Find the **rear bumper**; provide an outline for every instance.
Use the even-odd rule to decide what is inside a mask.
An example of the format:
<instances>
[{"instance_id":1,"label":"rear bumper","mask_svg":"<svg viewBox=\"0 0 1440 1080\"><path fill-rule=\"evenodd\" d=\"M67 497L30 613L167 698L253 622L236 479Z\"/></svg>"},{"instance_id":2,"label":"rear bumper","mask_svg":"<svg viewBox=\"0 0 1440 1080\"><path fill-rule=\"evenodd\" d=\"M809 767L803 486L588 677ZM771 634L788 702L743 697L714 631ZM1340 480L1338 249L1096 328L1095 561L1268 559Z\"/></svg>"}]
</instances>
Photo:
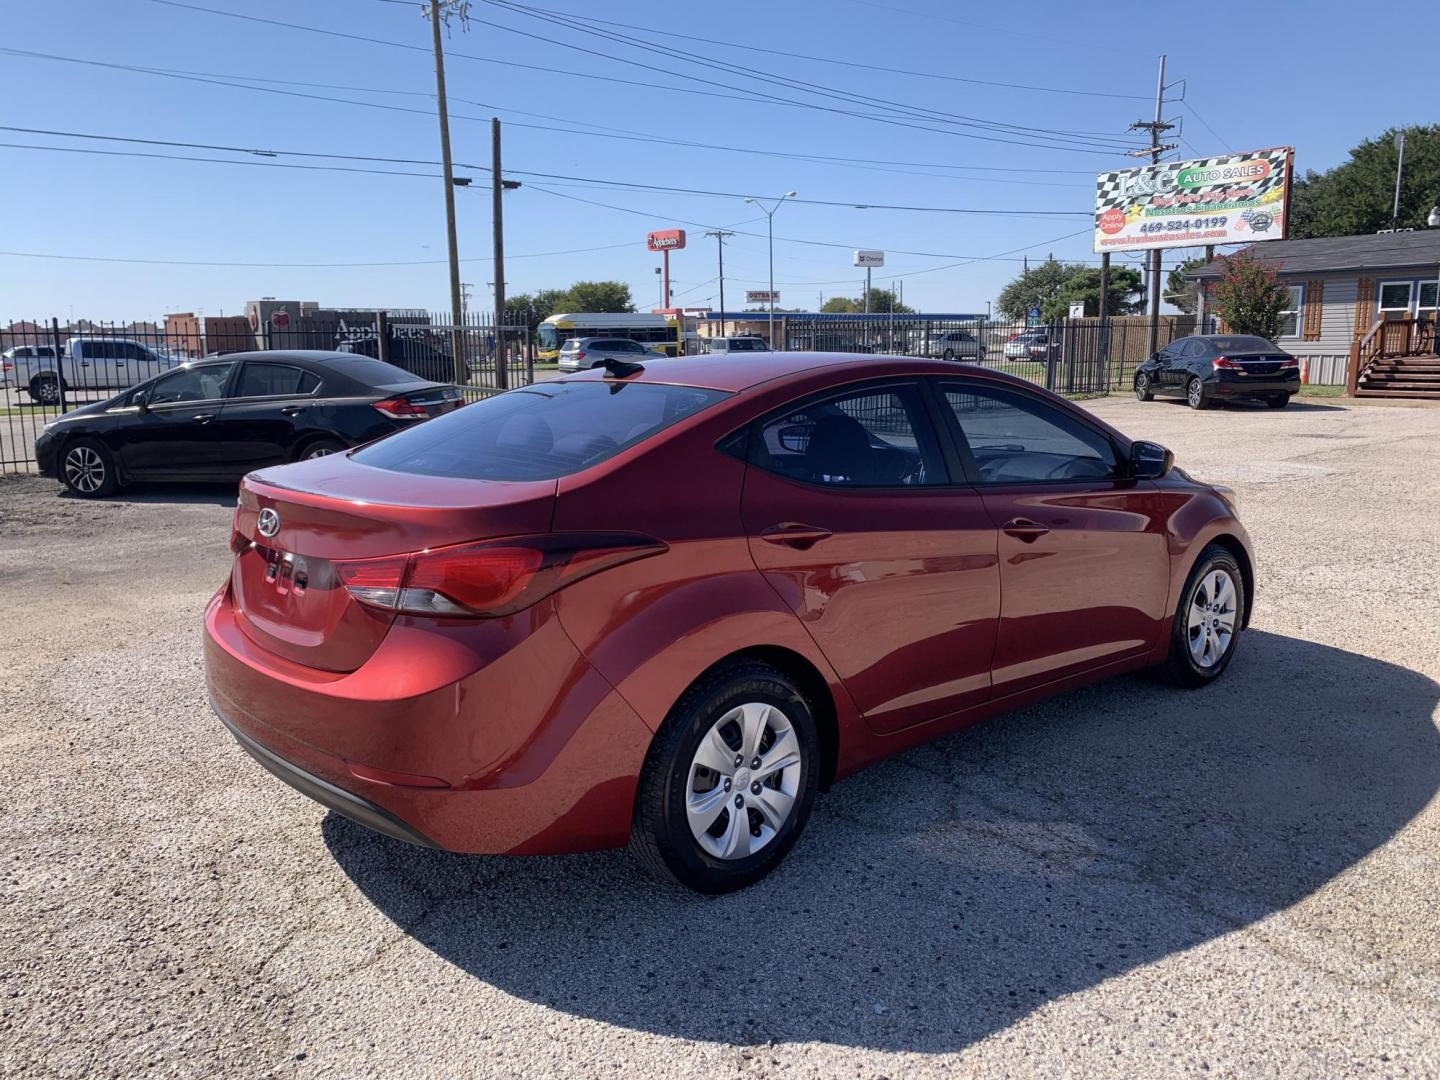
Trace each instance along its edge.
<instances>
[{"instance_id":1,"label":"rear bumper","mask_svg":"<svg viewBox=\"0 0 1440 1080\"><path fill-rule=\"evenodd\" d=\"M1205 388L1208 395L1218 399L1238 399L1260 397L1270 397L1281 393L1293 395L1299 393L1300 381L1298 373L1286 378L1262 377L1250 377L1220 380L1207 384Z\"/></svg>"},{"instance_id":2,"label":"rear bumper","mask_svg":"<svg viewBox=\"0 0 1440 1080\"><path fill-rule=\"evenodd\" d=\"M438 846L418 831L378 805L309 773L269 750L236 727L212 701L212 709L245 751L273 775L302 794L351 820L388 836L420 846L434 848Z\"/></svg>"},{"instance_id":3,"label":"rear bumper","mask_svg":"<svg viewBox=\"0 0 1440 1080\"><path fill-rule=\"evenodd\" d=\"M341 815L408 842L462 852L493 854L551 854L623 846L628 842L635 787L652 732L574 647L547 605L513 617L462 624L401 618L362 667L344 675L306 669L256 645L237 623L227 586L212 600L206 611L204 641L207 687L214 711L246 751L283 782Z\"/></svg>"}]
</instances>

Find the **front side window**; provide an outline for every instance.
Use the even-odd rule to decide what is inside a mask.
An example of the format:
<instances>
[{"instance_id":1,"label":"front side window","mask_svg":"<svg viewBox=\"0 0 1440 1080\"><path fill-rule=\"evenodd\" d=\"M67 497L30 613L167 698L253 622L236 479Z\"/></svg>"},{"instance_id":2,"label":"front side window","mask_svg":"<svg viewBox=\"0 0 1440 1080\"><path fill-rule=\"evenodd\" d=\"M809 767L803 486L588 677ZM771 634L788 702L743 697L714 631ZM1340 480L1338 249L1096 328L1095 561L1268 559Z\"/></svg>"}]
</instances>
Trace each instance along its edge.
<instances>
[{"instance_id":1,"label":"front side window","mask_svg":"<svg viewBox=\"0 0 1440 1080\"><path fill-rule=\"evenodd\" d=\"M817 484L859 487L903 487L945 483L947 478L916 387L903 385L869 388L805 405L764 422L751 442L751 463L762 469L798 481Z\"/></svg>"},{"instance_id":2,"label":"front side window","mask_svg":"<svg viewBox=\"0 0 1440 1080\"><path fill-rule=\"evenodd\" d=\"M971 384L947 382L942 384L942 397L955 418L968 448L980 483L997 484L1116 478L1119 474L1117 455L1109 439L1068 414L1025 394Z\"/></svg>"},{"instance_id":3,"label":"front side window","mask_svg":"<svg viewBox=\"0 0 1440 1080\"><path fill-rule=\"evenodd\" d=\"M1412 282L1387 282L1381 284L1379 294L1379 308L1382 313L1386 313L1394 317L1403 317L1409 314L1412 300Z\"/></svg>"},{"instance_id":4,"label":"front side window","mask_svg":"<svg viewBox=\"0 0 1440 1080\"><path fill-rule=\"evenodd\" d=\"M281 364L248 362L244 367L234 396L242 398L308 395L315 390L319 382L316 376L300 368Z\"/></svg>"},{"instance_id":5,"label":"front side window","mask_svg":"<svg viewBox=\"0 0 1440 1080\"><path fill-rule=\"evenodd\" d=\"M546 382L495 395L398 433L356 452L353 459L369 466L412 474L501 481L547 480L569 475L602 462L673 424L730 396L721 391L663 384L604 382Z\"/></svg>"},{"instance_id":6,"label":"front side window","mask_svg":"<svg viewBox=\"0 0 1440 1080\"><path fill-rule=\"evenodd\" d=\"M152 406L157 405L214 400L220 398L234 363L221 363L183 369L167 374L151 384L146 395L147 402Z\"/></svg>"},{"instance_id":7,"label":"front side window","mask_svg":"<svg viewBox=\"0 0 1440 1080\"><path fill-rule=\"evenodd\" d=\"M1288 298L1286 307L1281 313L1281 319L1279 337L1294 337L1298 335L1299 318L1303 303L1304 289L1302 285L1290 285L1288 289Z\"/></svg>"}]
</instances>

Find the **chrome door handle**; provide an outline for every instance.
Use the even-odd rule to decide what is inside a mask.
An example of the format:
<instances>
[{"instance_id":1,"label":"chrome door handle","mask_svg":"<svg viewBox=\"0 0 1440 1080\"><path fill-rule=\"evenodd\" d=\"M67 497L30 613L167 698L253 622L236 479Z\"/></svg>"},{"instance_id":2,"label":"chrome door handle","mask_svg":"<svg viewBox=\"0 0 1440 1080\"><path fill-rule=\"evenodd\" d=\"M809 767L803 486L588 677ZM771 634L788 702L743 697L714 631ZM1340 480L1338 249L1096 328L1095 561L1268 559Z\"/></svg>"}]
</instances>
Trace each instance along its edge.
<instances>
[{"instance_id":1,"label":"chrome door handle","mask_svg":"<svg viewBox=\"0 0 1440 1080\"><path fill-rule=\"evenodd\" d=\"M285 407L280 410L281 414L287 416L293 416L298 415L304 412L305 407L301 406L292 406L288 407Z\"/></svg>"},{"instance_id":2,"label":"chrome door handle","mask_svg":"<svg viewBox=\"0 0 1440 1080\"><path fill-rule=\"evenodd\" d=\"M1027 518L1019 517L1012 519L1001 526L1001 531L1023 542L1030 543L1049 532L1049 528Z\"/></svg>"},{"instance_id":3,"label":"chrome door handle","mask_svg":"<svg viewBox=\"0 0 1440 1080\"><path fill-rule=\"evenodd\" d=\"M201 424L207 424L215 419L215 414L198 414L191 417L192 421Z\"/></svg>"},{"instance_id":4,"label":"chrome door handle","mask_svg":"<svg viewBox=\"0 0 1440 1080\"><path fill-rule=\"evenodd\" d=\"M781 523L761 530L759 534L760 538L771 543L808 547L833 535L831 531L822 527L811 526L801 523Z\"/></svg>"}]
</instances>

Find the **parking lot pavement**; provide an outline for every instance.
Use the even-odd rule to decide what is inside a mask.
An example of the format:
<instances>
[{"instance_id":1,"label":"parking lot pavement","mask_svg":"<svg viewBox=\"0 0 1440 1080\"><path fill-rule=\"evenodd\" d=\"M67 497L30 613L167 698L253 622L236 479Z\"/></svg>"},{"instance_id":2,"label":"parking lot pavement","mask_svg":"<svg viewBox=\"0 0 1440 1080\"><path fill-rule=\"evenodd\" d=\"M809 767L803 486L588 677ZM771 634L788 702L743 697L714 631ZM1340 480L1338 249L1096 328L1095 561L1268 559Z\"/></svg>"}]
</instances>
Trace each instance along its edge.
<instances>
[{"instance_id":1,"label":"parking lot pavement","mask_svg":"<svg viewBox=\"0 0 1440 1080\"><path fill-rule=\"evenodd\" d=\"M280 785L243 754L206 710L199 645L201 607L226 572L231 490L156 488L97 505L61 497L57 485L32 478L0 480L0 747L0 1072L9 1075L270 1075L894 1077L1037 1076L1440 1076L1440 626L1440 411L1310 405L1208 412L1115 399L1093 407L1127 432L1168 443L1193 474L1233 485L1256 544L1260 585L1254 621L1227 676L1210 689L1183 694L1136 675L1084 690L952 736L848 779L820 802L807 834L778 873L745 893L709 900L657 888L620 853L541 859L470 858L412 849L354 827Z\"/></svg>"}]
</instances>

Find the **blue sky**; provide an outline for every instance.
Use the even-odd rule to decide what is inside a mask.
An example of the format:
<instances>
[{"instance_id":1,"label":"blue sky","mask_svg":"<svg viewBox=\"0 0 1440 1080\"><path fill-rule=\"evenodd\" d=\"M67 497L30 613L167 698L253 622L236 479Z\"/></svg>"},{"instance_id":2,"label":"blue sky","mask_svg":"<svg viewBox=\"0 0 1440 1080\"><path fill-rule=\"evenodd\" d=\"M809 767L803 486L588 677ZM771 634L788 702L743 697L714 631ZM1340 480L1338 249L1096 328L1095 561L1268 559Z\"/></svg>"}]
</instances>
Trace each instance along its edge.
<instances>
[{"instance_id":1,"label":"blue sky","mask_svg":"<svg viewBox=\"0 0 1440 1080\"><path fill-rule=\"evenodd\" d=\"M841 206L786 204L776 215L775 275L783 306L814 306L821 297L860 292L850 245L889 251L878 285L903 277L906 302L933 311L981 311L1028 256L1094 261L1088 229L1095 171L1128 163L1113 147L1137 144L1127 125L1152 113L1157 53L1168 53L1169 116L1183 120L1181 156L1293 144L1298 170L1335 165L1353 144L1392 125L1433 122L1433 65L1394 62L1394 35L1356 32L1354 4L1278 2L1259 9L1136 8L1097 24L1088 4L971 5L942 0L737 0L677 5L635 0L531 0L532 9L611 21L605 30L641 42L638 48L476 0L467 30L453 22L446 44L455 160L488 163L490 115L505 120L505 165L525 186L506 196L507 283L511 293L603 277L627 280L642 308L657 303L656 258L643 247L647 229L684 227L690 246L671 257L676 303L718 306L714 241L703 237L706 226L740 230L725 249L728 306L766 281L765 217L735 195L797 193ZM442 307L448 303L442 195L439 178L275 167L286 163L431 174L433 165L254 155L1 131L0 143L243 160L245 165L0 147L1 251L84 257L68 260L0 254L0 318L154 318L168 311L240 312L246 300L266 295L338 306ZM6 88L0 122L12 127L323 154L438 161L428 24L410 0L193 0L197 6L391 42L385 45L216 15L150 0L9 4L0 57ZM476 184L457 193L462 271L479 307L489 303L490 203L487 173L459 166ZM601 186L535 174L708 190L717 197ZM191 74L187 79L18 55L14 50ZM853 208L876 203L1003 211L987 215ZM820 88L754 81L724 65ZM873 65L877 70L804 59L798 54ZM757 92L813 107L753 100Z\"/></svg>"}]
</instances>

